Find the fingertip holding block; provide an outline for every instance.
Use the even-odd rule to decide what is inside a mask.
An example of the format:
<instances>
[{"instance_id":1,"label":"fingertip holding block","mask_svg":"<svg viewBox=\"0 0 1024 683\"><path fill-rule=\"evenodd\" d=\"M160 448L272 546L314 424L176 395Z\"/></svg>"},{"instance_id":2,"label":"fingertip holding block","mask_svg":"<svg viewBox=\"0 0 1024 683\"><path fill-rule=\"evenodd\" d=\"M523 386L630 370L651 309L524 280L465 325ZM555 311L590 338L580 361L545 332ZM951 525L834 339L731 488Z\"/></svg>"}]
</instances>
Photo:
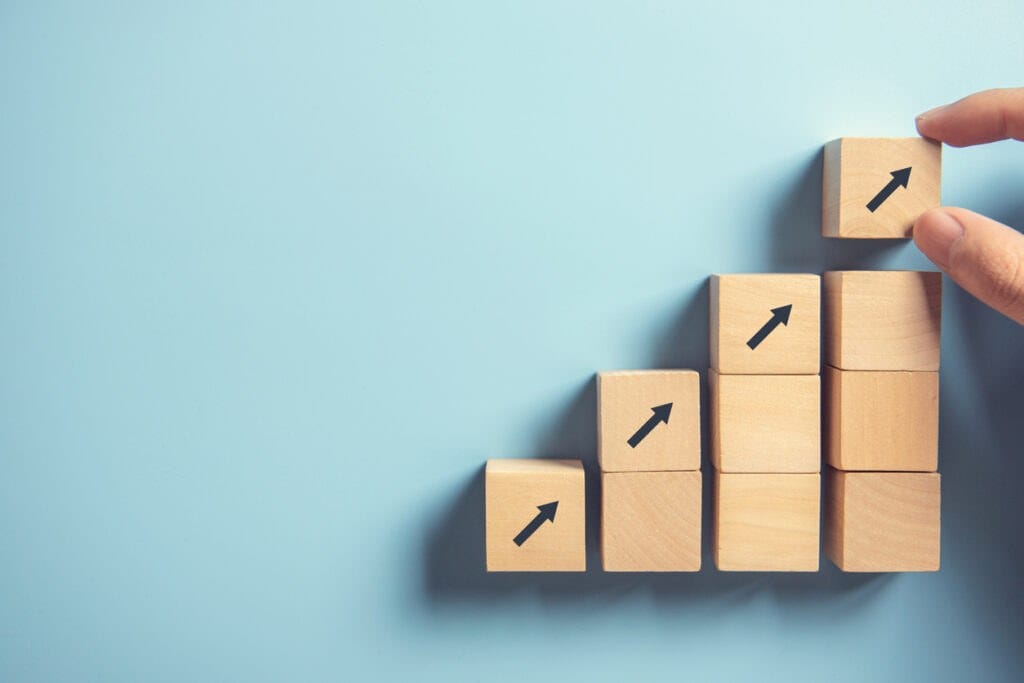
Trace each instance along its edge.
<instances>
[{"instance_id":1,"label":"fingertip holding block","mask_svg":"<svg viewBox=\"0 0 1024 683\"><path fill-rule=\"evenodd\" d=\"M487 571L530 571L581 572L586 570L585 509L585 478L582 461L551 459L500 459L488 461L485 470L485 499L486 555Z\"/></svg>"},{"instance_id":2,"label":"fingertip holding block","mask_svg":"<svg viewBox=\"0 0 1024 683\"><path fill-rule=\"evenodd\" d=\"M733 275L712 275L710 279L710 344L711 366L722 374L817 374L820 366L820 276L811 274L737 274Z\"/></svg>"},{"instance_id":3,"label":"fingertip holding block","mask_svg":"<svg viewBox=\"0 0 1024 683\"><path fill-rule=\"evenodd\" d=\"M828 467L826 475L825 552L835 565L845 572L932 572L940 569L941 482L939 473L901 472L845 472Z\"/></svg>"},{"instance_id":4,"label":"fingertip holding block","mask_svg":"<svg viewBox=\"0 0 1024 683\"><path fill-rule=\"evenodd\" d=\"M820 495L820 474L775 474L723 473L716 471L714 475L714 489L713 554L716 567L722 571L818 571L819 565Z\"/></svg>"},{"instance_id":5,"label":"fingertip holding block","mask_svg":"<svg viewBox=\"0 0 1024 683\"><path fill-rule=\"evenodd\" d=\"M941 145L935 141L918 137L906 138L841 138L825 144L823 174L822 231L825 237L846 238L911 238L914 221L926 210L938 207L941 202Z\"/></svg>"},{"instance_id":6,"label":"fingertip holding block","mask_svg":"<svg viewBox=\"0 0 1024 683\"><path fill-rule=\"evenodd\" d=\"M709 397L711 420L711 460L715 468L721 472L778 473L820 473L821 452L820 381L819 375L725 375L709 370Z\"/></svg>"},{"instance_id":7,"label":"fingertip holding block","mask_svg":"<svg viewBox=\"0 0 1024 683\"><path fill-rule=\"evenodd\" d=\"M825 351L826 363L842 370L938 371L940 359L942 279L940 273L923 271L831 271L824 274L825 309Z\"/></svg>"},{"instance_id":8,"label":"fingertip holding block","mask_svg":"<svg viewBox=\"0 0 1024 683\"><path fill-rule=\"evenodd\" d=\"M826 366L824 375L826 400L826 457L828 464L840 470L855 471L882 471L935 472L938 462L939 372L869 371L848 371Z\"/></svg>"},{"instance_id":9,"label":"fingertip holding block","mask_svg":"<svg viewBox=\"0 0 1024 683\"><path fill-rule=\"evenodd\" d=\"M598 372L598 459L602 472L640 471L672 471L695 470L700 468L701 429L700 408L700 375L694 370L651 370L643 371Z\"/></svg>"},{"instance_id":10,"label":"fingertip holding block","mask_svg":"<svg viewBox=\"0 0 1024 683\"><path fill-rule=\"evenodd\" d=\"M601 549L603 569L609 572L641 571L646 572L695 572L701 569L701 518L702 476L700 471L679 472L602 472L602 506Z\"/></svg>"}]
</instances>

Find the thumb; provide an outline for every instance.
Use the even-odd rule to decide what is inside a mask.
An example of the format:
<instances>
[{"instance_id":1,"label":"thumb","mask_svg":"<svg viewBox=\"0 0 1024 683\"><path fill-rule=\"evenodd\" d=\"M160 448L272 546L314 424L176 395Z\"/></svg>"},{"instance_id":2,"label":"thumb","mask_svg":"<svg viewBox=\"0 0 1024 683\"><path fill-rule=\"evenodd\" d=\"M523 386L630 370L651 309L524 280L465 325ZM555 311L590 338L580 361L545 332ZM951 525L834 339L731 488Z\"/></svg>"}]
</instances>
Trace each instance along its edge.
<instances>
[{"instance_id":1,"label":"thumb","mask_svg":"<svg viewBox=\"0 0 1024 683\"><path fill-rule=\"evenodd\" d=\"M1024 325L1024 235L1007 226L979 214L960 208L945 207L927 211L918 218L913 229L913 240L920 250L962 287L983 302Z\"/></svg>"}]
</instances>

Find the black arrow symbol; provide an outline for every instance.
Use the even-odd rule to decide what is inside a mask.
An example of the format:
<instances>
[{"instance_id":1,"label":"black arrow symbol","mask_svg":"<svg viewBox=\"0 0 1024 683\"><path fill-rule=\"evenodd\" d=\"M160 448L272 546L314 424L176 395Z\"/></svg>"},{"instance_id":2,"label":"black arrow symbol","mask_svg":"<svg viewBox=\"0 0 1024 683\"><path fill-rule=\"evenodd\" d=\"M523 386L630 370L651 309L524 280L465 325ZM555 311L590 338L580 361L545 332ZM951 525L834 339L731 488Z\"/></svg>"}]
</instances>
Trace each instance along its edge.
<instances>
[{"instance_id":1,"label":"black arrow symbol","mask_svg":"<svg viewBox=\"0 0 1024 683\"><path fill-rule=\"evenodd\" d=\"M912 166L896 170L890 172L892 178L886 186L882 188L874 198L866 205L869 211L873 212L880 207L896 189L901 186L907 189Z\"/></svg>"},{"instance_id":2,"label":"black arrow symbol","mask_svg":"<svg viewBox=\"0 0 1024 683\"><path fill-rule=\"evenodd\" d=\"M546 521L554 522L556 510L558 505L558 501L553 502L538 506L539 513L523 529L517 536L513 539L517 546L522 546L540 527Z\"/></svg>"},{"instance_id":3,"label":"black arrow symbol","mask_svg":"<svg viewBox=\"0 0 1024 683\"><path fill-rule=\"evenodd\" d=\"M668 423L673 403L668 403L651 408L653 415L628 439L628 443L632 448L636 448L645 437L660 423Z\"/></svg>"},{"instance_id":4,"label":"black arrow symbol","mask_svg":"<svg viewBox=\"0 0 1024 683\"><path fill-rule=\"evenodd\" d=\"M780 323L788 326L788 322L793 305L789 304L784 306L771 309L772 314L772 318L761 327L747 343L752 350L757 348L764 340Z\"/></svg>"}]
</instances>

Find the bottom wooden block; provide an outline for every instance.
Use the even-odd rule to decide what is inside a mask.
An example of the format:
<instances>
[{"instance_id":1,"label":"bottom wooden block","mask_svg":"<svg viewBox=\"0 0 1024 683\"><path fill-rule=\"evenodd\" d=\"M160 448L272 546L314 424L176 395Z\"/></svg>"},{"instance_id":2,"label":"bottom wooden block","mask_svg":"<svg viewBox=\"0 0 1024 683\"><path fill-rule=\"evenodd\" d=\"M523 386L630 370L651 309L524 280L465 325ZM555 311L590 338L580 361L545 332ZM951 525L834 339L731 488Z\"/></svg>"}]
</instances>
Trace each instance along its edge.
<instances>
[{"instance_id":1,"label":"bottom wooden block","mask_svg":"<svg viewBox=\"0 0 1024 683\"><path fill-rule=\"evenodd\" d=\"M586 571L585 516L585 479L582 464L579 460L529 459L488 460L485 471L486 543L487 571Z\"/></svg>"},{"instance_id":2,"label":"bottom wooden block","mask_svg":"<svg viewBox=\"0 0 1024 683\"><path fill-rule=\"evenodd\" d=\"M847 472L828 467L826 478L825 552L839 568L848 572L888 572L937 571L940 566L940 475L936 473L898 472Z\"/></svg>"},{"instance_id":3,"label":"bottom wooden block","mask_svg":"<svg viewBox=\"0 0 1024 683\"><path fill-rule=\"evenodd\" d=\"M716 471L714 477L713 555L716 567L723 571L817 571L819 567L820 519L820 473L723 473Z\"/></svg>"},{"instance_id":4,"label":"bottom wooden block","mask_svg":"<svg viewBox=\"0 0 1024 683\"><path fill-rule=\"evenodd\" d=\"M603 569L610 572L636 571L653 572L693 572L701 569L701 513L702 479L700 471L674 471L670 472L606 472L602 474L602 508L601 547Z\"/></svg>"}]
</instances>

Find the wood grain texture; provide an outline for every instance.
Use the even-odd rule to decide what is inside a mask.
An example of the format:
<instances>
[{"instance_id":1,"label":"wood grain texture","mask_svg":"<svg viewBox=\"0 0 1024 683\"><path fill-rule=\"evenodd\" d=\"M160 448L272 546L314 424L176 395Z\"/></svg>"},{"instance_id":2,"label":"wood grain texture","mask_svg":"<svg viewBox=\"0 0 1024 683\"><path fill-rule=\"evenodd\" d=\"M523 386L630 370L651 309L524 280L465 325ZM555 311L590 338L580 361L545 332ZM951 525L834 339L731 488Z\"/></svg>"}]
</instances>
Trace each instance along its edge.
<instances>
[{"instance_id":1,"label":"wood grain texture","mask_svg":"<svg viewBox=\"0 0 1024 683\"><path fill-rule=\"evenodd\" d=\"M937 372L863 371L846 371L827 366L825 372L826 458L829 465L840 470L933 472L937 470L938 450L939 394L939 376Z\"/></svg>"},{"instance_id":2,"label":"wood grain texture","mask_svg":"<svg viewBox=\"0 0 1024 683\"><path fill-rule=\"evenodd\" d=\"M486 559L488 572L507 571L586 571L585 514L585 487L584 470L580 460L530 459L488 460L485 471L486 543ZM513 540L538 514L538 506L558 501L554 521L544 521L522 546L518 546Z\"/></svg>"},{"instance_id":3,"label":"wood grain texture","mask_svg":"<svg viewBox=\"0 0 1024 683\"><path fill-rule=\"evenodd\" d=\"M825 314L825 363L844 370L938 371L940 359L942 280L939 272L899 271L831 271L824 274Z\"/></svg>"},{"instance_id":4,"label":"wood grain texture","mask_svg":"<svg viewBox=\"0 0 1024 683\"><path fill-rule=\"evenodd\" d=\"M598 373L598 459L602 471L686 471L700 469L701 453L700 375L694 370L659 370L655 371L623 371ZM659 423L633 448L627 441L653 416L652 407L672 403L667 423Z\"/></svg>"},{"instance_id":5,"label":"wood grain texture","mask_svg":"<svg viewBox=\"0 0 1024 683\"><path fill-rule=\"evenodd\" d=\"M711 370L709 374L709 397L711 420L711 462L721 472L781 473L816 473L820 471L821 456L820 379L818 375L723 375Z\"/></svg>"},{"instance_id":6,"label":"wood grain texture","mask_svg":"<svg viewBox=\"0 0 1024 683\"><path fill-rule=\"evenodd\" d=\"M843 138L832 141L825 146L823 176L822 232L825 237L853 238L910 238L914 221L925 211L941 204L941 145L934 141L914 136L910 138ZM868 203L892 180L891 171L911 167L907 186L898 188L873 212L867 208Z\"/></svg>"},{"instance_id":7,"label":"wood grain texture","mask_svg":"<svg viewBox=\"0 0 1024 683\"><path fill-rule=\"evenodd\" d=\"M710 279L710 343L711 367L723 374L818 374L820 367L820 313L821 283L819 275L801 274L740 274L736 275L712 275ZM787 324L778 325L754 350L746 344L773 316L772 309L792 305Z\"/></svg>"},{"instance_id":8,"label":"wood grain texture","mask_svg":"<svg viewBox=\"0 0 1024 683\"><path fill-rule=\"evenodd\" d=\"M887 572L938 571L940 567L941 482L939 473L869 472L844 472L828 467L826 477L825 552L840 569L849 572Z\"/></svg>"},{"instance_id":9,"label":"wood grain texture","mask_svg":"<svg viewBox=\"0 0 1024 683\"><path fill-rule=\"evenodd\" d=\"M601 543L602 563L605 571L694 572L701 569L701 516L702 476L700 471L683 472L602 472L602 510Z\"/></svg>"},{"instance_id":10,"label":"wood grain texture","mask_svg":"<svg viewBox=\"0 0 1024 683\"><path fill-rule=\"evenodd\" d=\"M820 474L773 474L721 473L715 470L714 485L713 554L716 567L723 571L817 571L819 566L820 492Z\"/></svg>"},{"instance_id":11,"label":"wood grain texture","mask_svg":"<svg viewBox=\"0 0 1024 683\"><path fill-rule=\"evenodd\" d=\"M836 139L824 145L822 185L823 194L822 205L822 234L827 237L839 237L840 185L842 139Z\"/></svg>"}]
</instances>

